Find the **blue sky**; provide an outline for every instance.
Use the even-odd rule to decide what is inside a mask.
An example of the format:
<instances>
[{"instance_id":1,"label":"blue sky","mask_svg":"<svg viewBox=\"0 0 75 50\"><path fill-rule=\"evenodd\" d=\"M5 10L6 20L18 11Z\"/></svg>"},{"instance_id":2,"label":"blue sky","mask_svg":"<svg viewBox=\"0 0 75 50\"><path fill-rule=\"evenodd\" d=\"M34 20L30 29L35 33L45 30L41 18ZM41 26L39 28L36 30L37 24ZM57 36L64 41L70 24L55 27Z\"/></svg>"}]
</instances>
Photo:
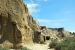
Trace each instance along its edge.
<instances>
[{"instance_id":1,"label":"blue sky","mask_svg":"<svg viewBox=\"0 0 75 50\"><path fill-rule=\"evenodd\" d=\"M74 32L73 31L75 32L75 19L74 21L75 17L75 0L25 0L25 2L27 5L30 13L33 17L39 21L39 24L45 26L53 28L57 28L64 27L66 30Z\"/></svg>"}]
</instances>

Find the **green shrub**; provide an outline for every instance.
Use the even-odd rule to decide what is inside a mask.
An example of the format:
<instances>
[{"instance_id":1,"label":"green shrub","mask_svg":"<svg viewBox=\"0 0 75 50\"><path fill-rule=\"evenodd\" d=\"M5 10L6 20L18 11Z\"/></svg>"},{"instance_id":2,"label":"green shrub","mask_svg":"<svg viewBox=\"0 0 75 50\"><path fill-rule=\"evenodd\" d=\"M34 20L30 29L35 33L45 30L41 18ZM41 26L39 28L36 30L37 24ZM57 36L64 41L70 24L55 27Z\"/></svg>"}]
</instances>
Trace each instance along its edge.
<instances>
[{"instance_id":1,"label":"green shrub","mask_svg":"<svg viewBox=\"0 0 75 50\"><path fill-rule=\"evenodd\" d=\"M50 49L51 48L56 48L54 47L58 44L55 42L53 42L49 44Z\"/></svg>"},{"instance_id":2,"label":"green shrub","mask_svg":"<svg viewBox=\"0 0 75 50\"><path fill-rule=\"evenodd\" d=\"M69 38L65 39L62 43L58 43L55 47L55 50L75 50L75 38Z\"/></svg>"},{"instance_id":3,"label":"green shrub","mask_svg":"<svg viewBox=\"0 0 75 50\"><path fill-rule=\"evenodd\" d=\"M21 50L31 50L26 47L25 48L21 48Z\"/></svg>"},{"instance_id":4,"label":"green shrub","mask_svg":"<svg viewBox=\"0 0 75 50\"><path fill-rule=\"evenodd\" d=\"M57 39L51 39L51 43L49 45L50 48L55 48L55 47L57 44Z\"/></svg>"},{"instance_id":5,"label":"green shrub","mask_svg":"<svg viewBox=\"0 0 75 50\"><path fill-rule=\"evenodd\" d=\"M0 50L10 50L7 48L0 48Z\"/></svg>"},{"instance_id":6,"label":"green shrub","mask_svg":"<svg viewBox=\"0 0 75 50\"><path fill-rule=\"evenodd\" d=\"M66 38L63 42L59 43L55 42L57 41L51 41L53 42L49 44L50 49L51 48L55 48L55 50L75 50L75 37L70 37Z\"/></svg>"}]
</instances>

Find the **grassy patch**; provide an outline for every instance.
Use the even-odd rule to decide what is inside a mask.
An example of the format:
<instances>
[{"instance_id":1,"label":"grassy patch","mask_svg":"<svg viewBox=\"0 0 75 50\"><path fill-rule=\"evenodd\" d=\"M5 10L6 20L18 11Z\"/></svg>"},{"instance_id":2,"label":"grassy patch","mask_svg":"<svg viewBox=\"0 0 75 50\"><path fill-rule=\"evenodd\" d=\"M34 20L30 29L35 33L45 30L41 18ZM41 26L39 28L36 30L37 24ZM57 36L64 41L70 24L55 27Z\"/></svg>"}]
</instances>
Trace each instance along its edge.
<instances>
[{"instance_id":1,"label":"grassy patch","mask_svg":"<svg viewBox=\"0 0 75 50\"><path fill-rule=\"evenodd\" d=\"M56 50L58 50L57 48L61 48L59 50L75 50L75 38L69 38L65 39L62 43L58 43L55 47Z\"/></svg>"},{"instance_id":2,"label":"grassy patch","mask_svg":"<svg viewBox=\"0 0 75 50\"><path fill-rule=\"evenodd\" d=\"M71 38L66 38L63 42L59 43L53 42L48 46L51 48L55 48L55 50L75 50L75 37L69 37Z\"/></svg>"},{"instance_id":3,"label":"grassy patch","mask_svg":"<svg viewBox=\"0 0 75 50\"><path fill-rule=\"evenodd\" d=\"M23 50L31 50L26 47L20 49Z\"/></svg>"},{"instance_id":4,"label":"grassy patch","mask_svg":"<svg viewBox=\"0 0 75 50\"><path fill-rule=\"evenodd\" d=\"M0 50L10 50L7 48L0 48Z\"/></svg>"}]
</instances>

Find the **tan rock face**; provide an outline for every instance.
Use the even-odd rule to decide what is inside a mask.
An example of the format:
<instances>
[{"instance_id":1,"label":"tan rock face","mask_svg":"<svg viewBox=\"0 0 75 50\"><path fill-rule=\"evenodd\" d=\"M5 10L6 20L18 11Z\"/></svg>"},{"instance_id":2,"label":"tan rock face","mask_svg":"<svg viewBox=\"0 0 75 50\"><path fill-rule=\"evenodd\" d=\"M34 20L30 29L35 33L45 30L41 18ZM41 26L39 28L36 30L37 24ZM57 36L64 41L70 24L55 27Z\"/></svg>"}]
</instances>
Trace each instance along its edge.
<instances>
[{"instance_id":1,"label":"tan rock face","mask_svg":"<svg viewBox=\"0 0 75 50\"><path fill-rule=\"evenodd\" d=\"M31 28L38 29L37 27L39 27L35 24L37 23L33 20L32 16L29 15L28 10L26 6L26 4L25 6L22 2L22 0L0 0L0 43L2 46L2 47L6 45L5 41L9 42L7 43L10 44L8 48L11 47L20 47L26 44L28 44L32 42L32 31L33 29Z\"/></svg>"},{"instance_id":2,"label":"tan rock face","mask_svg":"<svg viewBox=\"0 0 75 50\"><path fill-rule=\"evenodd\" d=\"M45 41L44 42L48 40L55 40L60 41L64 38L66 33L63 32L65 32L64 28L47 28L42 26L41 29L41 36L43 36L43 39L42 37L41 41Z\"/></svg>"}]
</instances>

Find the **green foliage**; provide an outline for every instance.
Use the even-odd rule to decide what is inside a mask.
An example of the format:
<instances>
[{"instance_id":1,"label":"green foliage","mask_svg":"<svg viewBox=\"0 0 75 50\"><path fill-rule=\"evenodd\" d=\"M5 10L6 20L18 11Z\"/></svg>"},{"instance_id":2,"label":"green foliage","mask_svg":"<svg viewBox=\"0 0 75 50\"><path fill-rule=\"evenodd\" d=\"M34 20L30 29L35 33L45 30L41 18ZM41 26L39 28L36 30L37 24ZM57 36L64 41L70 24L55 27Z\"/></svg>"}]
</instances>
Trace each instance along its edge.
<instances>
[{"instance_id":1,"label":"green foliage","mask_svg":"<svg viewBox=\"0 0 75 50\"><path fill-rule=\"evenodd\" d=\"M62 43L58 43L55 47L55 50L75 50L75 38L69 38L65 39Z\"/></svg>"},{"instance_id":2,"label":"green foliage","mask_svg":"<svg viewBox=\"0 0 75 50\"><path fill-rule=\"evenodd\" d=\"M0 48L0 50L10 50L7 48Z\"/></svg>"},{"instance_id":3,"label":"green foliage","mask_svg":"<svg viewBox=\"0 0 75 50\"><path fill-rule=\"evenodd\" d=\"M49 45L50 48L55 48L55 47L57 44L57 39L51 39L51 43Z\"/></svg>"},{"instance_id":4,"label":"green foliage","mask_svg":"<svg viewBox=\"0 0 75 50\"><path fill-rule=\"evenodd\" d=\"M21 48L21 50L31 50L29 49L25 47L26 48Z\"/></svg>"},{"instance_id":5,"label":"green foliage","mask_svg":"<svg viewBox=\"0 0 75 50\"><path fill-rule=\"evenodd\" d=\"M49 46L51 48L56 48L54 47L58 44L54 42L50 43Z\"/></svg>"},{"instance_id":6,"label":"green foliage","mask_svg":"<svg viewBox=\"0 0 75 50\"><path fill-rule=\"evenodd\" d=\"M75 32L74 32L70 34L74 35L75 38Z\"/></svg>"},{"instance_id":7,"label":"green foliage","mask_svg":"<svg viewBox=\"0 0 75 50\"><path fill-rule=\"evenodd\" d=\"M58 43L55 41L54 41L51 43L49 45L50 48L55 48L55 50L75 50L75 37L68 37L70 38L66 38L63 42L59 43Z\"/></svg>"}]
</instances>

